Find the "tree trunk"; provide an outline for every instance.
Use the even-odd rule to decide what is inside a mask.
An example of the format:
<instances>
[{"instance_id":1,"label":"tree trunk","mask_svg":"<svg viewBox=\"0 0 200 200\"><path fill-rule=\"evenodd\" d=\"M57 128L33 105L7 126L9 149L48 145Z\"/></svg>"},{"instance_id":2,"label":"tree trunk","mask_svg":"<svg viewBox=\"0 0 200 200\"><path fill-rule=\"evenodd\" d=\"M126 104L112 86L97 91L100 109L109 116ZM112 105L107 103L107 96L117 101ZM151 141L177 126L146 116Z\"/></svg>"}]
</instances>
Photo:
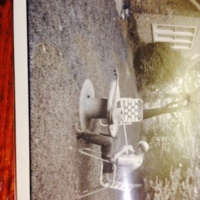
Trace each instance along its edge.
<instances>
[{"instance_id":1,"label":"tree trunk","mask_svg":"<svg viewBox=\"0 0 200 200\"><path fill-rule=\"evenodd\" d=\"M164 114L171 113L178 111L180 111L182 107L182 106L173 107L163 106L165 107L157 108L149 109L145 109L143 113L143 119L145 119L160 115Z\"/></svg>"},{"instance_id":2,"label":"tree trunk","mask_svg":"<svg viewBox=\"0 0 200 200\"><path fill-rule=\"evenodd\" d=\"M190 103L190 95L186 95L181 99L170 103L165 106L158 108L148 109L144 109L143 115L143 119L145 119L160 115L170 113L176 112L181 110L182 108L187 106L187 104L185 105L184 106L184 101L187 101L188 104Z\"/></svg>"}]
</instances>

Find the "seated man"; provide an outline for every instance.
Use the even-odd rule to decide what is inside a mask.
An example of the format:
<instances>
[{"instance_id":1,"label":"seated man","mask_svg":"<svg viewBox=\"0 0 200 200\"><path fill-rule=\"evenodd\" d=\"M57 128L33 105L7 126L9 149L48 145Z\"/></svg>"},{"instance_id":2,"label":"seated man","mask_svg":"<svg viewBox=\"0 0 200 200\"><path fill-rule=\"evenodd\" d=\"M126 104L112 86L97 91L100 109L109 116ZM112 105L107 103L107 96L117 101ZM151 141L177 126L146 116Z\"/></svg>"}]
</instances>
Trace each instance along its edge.
<instances>
[{"instance_id":1,"label":"seated man","mask_svg":"<svg viewBox=\"0 0 200 200\"><path fill-rule=\"evenodd\" d=\"M97 134L88 130L86 131L77 130L76 132L78 140L80 138L81 138L86 141L93 144L100 145L101 147L102 158L109 161L111 163L104 162L103 165L103 173L112 173L112 163L116 164L118 167L122 169L122 173L126 174L131 172L131 171L135 170L140 167L143 161L145 153L149 150L149 145L144 141L140 141L138 144L138 149L136 152L131 145L125 146L120 151L113 155L112 154L111 152L113 145L115 139L109 136L102 134ZM119 175L121 176L122 175L123 177L123 174Z\"/></svg>"}]
</instances>

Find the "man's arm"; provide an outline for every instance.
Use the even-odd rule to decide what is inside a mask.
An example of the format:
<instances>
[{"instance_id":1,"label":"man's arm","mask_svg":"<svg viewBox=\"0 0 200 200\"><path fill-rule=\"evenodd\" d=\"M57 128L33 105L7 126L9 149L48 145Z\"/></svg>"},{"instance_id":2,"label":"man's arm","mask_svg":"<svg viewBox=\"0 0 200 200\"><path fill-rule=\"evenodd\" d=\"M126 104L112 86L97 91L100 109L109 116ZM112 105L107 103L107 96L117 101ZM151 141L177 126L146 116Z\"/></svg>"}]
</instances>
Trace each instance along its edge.
<instances>
[{"instance_id":1,"label":"man's arm","mask_svg":"<svg viewBox=\"0 0 200 200\"><path fill-rule=\"evenodd\" d=\"M127 153L128 155L128 152L134 153L135 152L132 146L131 145L127 145L123 147L122 150L117 153L111 158L111 162L116 163L118 159L122 154Z\"/></svg>"}]
</instances>

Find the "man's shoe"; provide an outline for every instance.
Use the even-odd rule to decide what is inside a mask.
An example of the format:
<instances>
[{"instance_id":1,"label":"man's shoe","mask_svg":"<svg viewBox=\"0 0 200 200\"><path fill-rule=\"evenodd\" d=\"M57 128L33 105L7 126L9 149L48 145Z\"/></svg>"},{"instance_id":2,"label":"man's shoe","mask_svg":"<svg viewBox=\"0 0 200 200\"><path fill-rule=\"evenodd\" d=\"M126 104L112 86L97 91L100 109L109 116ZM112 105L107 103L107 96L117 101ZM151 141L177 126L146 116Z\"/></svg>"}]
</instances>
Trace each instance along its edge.
<instances>
[{"instance_id":1,"label":"man's shoe","mask_svg":"<svg viewBox=\"0 0 200 200\"><path fill-rule=\"evenodd\" d=\"M84 133L79 129L77 129L76 132L77 139L79 139L83 137Z\"/></svg>"}]
</instances>

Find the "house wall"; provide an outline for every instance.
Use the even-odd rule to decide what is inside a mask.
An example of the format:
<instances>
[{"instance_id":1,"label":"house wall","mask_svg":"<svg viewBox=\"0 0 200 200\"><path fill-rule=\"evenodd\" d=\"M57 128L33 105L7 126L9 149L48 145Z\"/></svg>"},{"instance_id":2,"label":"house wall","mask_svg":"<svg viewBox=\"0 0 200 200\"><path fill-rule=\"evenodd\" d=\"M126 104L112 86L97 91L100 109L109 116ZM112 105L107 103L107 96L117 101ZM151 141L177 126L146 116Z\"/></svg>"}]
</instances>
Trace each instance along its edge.
<instances>
[{"instance_id":1,"label":"house wall","mask_svg":"<svg viewBox=\"0 0 200 200\"><path fill-rule=\"evenodd\" d=\"M179 25L188 26L196 26L197 28L194 44L192 49L186 50L181 50L181 51L185 57L191 57L197 53L199 53L200 55L200 18L194 17L175 16L171 15L172 16L167 15L151 14L134 14L134 15L136 22L138 34L141 41L142 42L147 43L149 43L153 42L152 24L154 23L161 24Z\"/></svg>"}]
</instances>

